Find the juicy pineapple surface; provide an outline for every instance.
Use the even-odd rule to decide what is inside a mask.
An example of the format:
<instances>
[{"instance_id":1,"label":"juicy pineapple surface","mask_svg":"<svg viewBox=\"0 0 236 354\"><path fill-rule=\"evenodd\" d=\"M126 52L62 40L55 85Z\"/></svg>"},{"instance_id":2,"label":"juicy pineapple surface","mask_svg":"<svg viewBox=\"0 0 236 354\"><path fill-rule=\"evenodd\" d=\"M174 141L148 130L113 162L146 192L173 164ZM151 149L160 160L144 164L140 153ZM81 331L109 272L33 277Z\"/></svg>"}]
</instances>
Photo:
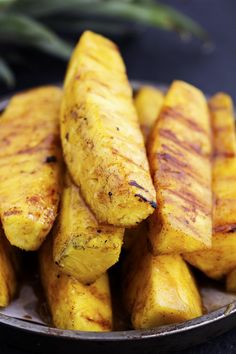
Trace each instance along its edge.
<instances>
[{"instance_id":1,"label":"juicy pineapple surface","mask_svg":"<svg viewBox=\"0 0 236 354\"><path fill-rule=\"evenodd\" d=\"M184 82L175 81L170 87L165 97L161 111L152 131L148 147L149 162L157 194L157 209L150 219L150 239L154 254L179 253L211 247L212 225L211 165L210 160L212 148L210 122L206 100L201 91Z\"/></svg>"},{"instance_id":2,"label":"juicy pineapple surface","mask_svg":"<svg viewBox=\"0 0 236 354\"><path fill-rule=\"evenodd\" d=\"M97 279L110 267L118 261L123 240L124 229L115 226L99 224L87 205L85 203L81 195L80 190L72 181L68 173L66 176L64 189L62 197L58 224L55 230L53 251L54 261L60 266L62 271L73 276L84 284L93 282Z\"/></svg>"},{"instance_id":3,"label":"juicy pineapple surface","mask_svg":"<svg viewBox=\"0 0 236 354\"><path fill-rule=\"evenodd\" d=\"M144 234L142 237L138 236L139 240L133 245L131 252L127 257L124 267L124 291L124 301L127 309L131 316L131 321L135 329L150 328L161 325L179 322L191 319L202 315L202 310L201 299L193 277L187 265L180 255L166 255L154 256L149 252Z\"/></svg>"},{"instance_id":4,"label":"juicy pineapple surface","mask_svg":"<svg viewBox=\"0 0 236 354\"><path fill-rule=\"evenodd\" d=\"M17 272L15 264L16 260L15 254L13 249L9 242L5 237L3 230L0 225L0 307L4 307L8 305L14 296L16 292L17 288Z\"/></svg>"},{"instance_id":5,"label":"juicy pineapple surface","mask_svg":"<svg viewBox=\"0 0 236 354\"><path fill-rule=\"evenodd\" d=\"M63 274L53 261L52 256L52 239L47 239L39 251L39 259L41 280L52 317L53 323L57 328L87 331L108 331L112 330L112 313L109 283L107 274L104 275L91 285L84 285L74 278L70 276Z\"/></svg>"},{"instance_id":6,"label":"juicy pineapple surface","mask_svg":"<svg viewBox=\"0 0 236 354\"><path fill-rule=\"evenodd\" d=\"M234 113L232 100L229 96L223 93L219 93L211 98L209 102L209 106L212 120L213 138L214 151L213 152L213 177L212 182L214 206L213 207L213 227L212 248L208 250L200 251L184 255L185 259L190 263L203 271L210 277L218 279L225 275L236 267L236 235L235 231L236 221L236 140L234 122Z\"/></svg>"},{"instance_id":7,"label":"juicy pineapple surface","mask_svg":"<svg viewBox=\"0 0 236 354\"><path fill-rule=\"evenodd\" d=\"M143 138L139 125L137 115L132 98L132 91L127 79L124 64L116 46L110 40L88 31L82 35L70 61L64 84L64 92L61 111L61 136L65 160L75 183L80 186L83 197L100 222L121 226L132 226L146 218L153 212L156 206L156 197L149 170Z\"/></svg>"},{"instance_id":8,"label":"juicy pineapple surface","mask_svg":"<svg viewBox=\"0 0 236 354\"><path fill-rule=\"evenodd\" d=\"M59 199L60 181L60 162L61 158L59 124L59 112L62 94L60 88L48 86L24 92L13 97L0 118L0 216L6 236L11 244L26 250L35 250L39 247L50 230L56 216Z\"/></svg>"},{"instance_id":9,"label":"juicy pineapple surface","mask_svg":"<svg viewBox=\"0 0 236 354\"><path fill-rule=\"evenodd\" d=\"M137 112L140 125L145 141L147 141L150 132L158 116L162 106L164 98L164 95L162 91L153 87L149 86L142 86L138 91L135 96L134 101Z\"/></svg>"}]
</instances>

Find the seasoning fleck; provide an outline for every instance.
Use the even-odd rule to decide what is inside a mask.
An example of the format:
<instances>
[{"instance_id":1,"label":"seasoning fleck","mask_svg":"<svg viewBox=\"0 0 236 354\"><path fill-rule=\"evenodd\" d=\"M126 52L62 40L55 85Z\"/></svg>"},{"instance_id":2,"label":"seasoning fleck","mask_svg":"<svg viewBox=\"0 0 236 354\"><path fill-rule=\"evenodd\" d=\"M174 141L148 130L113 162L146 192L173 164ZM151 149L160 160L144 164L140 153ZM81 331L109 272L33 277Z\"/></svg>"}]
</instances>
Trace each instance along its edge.
<instances>
[{"instance_id":1,"label":"seasoning fleck","mask_svg":"<svg viewBox=\"0 0 236 354\"><path fill-rule=\"evenodd\" d=\"M57 160L56 156L48 156L47 158L46 156L45 163L53 163L57 162Z\"/></svg>"}]
</instances>

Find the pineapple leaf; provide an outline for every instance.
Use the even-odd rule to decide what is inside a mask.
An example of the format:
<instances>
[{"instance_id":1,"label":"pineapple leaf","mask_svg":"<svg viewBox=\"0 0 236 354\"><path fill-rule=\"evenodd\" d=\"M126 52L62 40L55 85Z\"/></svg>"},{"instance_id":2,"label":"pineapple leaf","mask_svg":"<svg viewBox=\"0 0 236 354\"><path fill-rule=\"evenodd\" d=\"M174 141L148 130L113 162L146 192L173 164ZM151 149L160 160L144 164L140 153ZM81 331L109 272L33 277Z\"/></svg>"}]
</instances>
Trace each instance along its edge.
<instances>
[{"instance_id":1,"label":"pineapple leaf","mask_svg":"<svg viewBox=\"0 0 236 354\"><path fill-rule=\"evenodd\" d=\"M0 0L0 11L4 10L15 2L17 0Z\"/></svg>"},{"instance_id":2,"label":"pineapple leaf","mask_svg":"<svg viewBox=\"0 0 236 354\"><path fill-rule=\"evenodd\" d=\"M68 59L70 55L72 48L70 45L61 39L54 33L45 26L39 23L32 19L26 17L22 15L18 15L6 13L2 13L0 16L0 41L4 42L31 46L64 59Z\"/></svg>"},{"instance_id":3,"label":"pineapple leaf","mask_svg":"<svg viewBox=\"0 0 236 354\"><path fill-rule=\"evenodd\" d=\"M42 17L62 12L72 10L78 13L84 12L91 14L116 17L162 28L168 30L175 30L179 32L188 32L204 40L207 40L207 33L196 22L169 6L153 0L121 0L117 1L113 0L52 0L16 0L15 0L10 8L12 12L20 13L35 17Z\"/></svg>"},{"instance_id":4,"label":"pineapple leaf","mask_svg":"<svg viewBox=\"0 0 236 354\"><path fill-rule=\"evenodd\" d=\"M157 2L145 0L133 2L117 1L100 1L95 7L87 6L87 4L80 4L79 9L87 13L106 16L114 16L152 26L158 27L167 30L174 30L178 32L190 33L203 40L208 40L207 32L198 24L194 21L171 7Z\"/></svg>"},{"instance_id":5,"label":"pineapple leaf","mask_svg":"<svg viewBox=\"0 0 236 354\"><path fill-rule=\"evenodd\" d=\"M62 12L62 11L79 7L80 4L85 4L89 5L94 4L101 2L101 0L45 0L16 0L11 7L10 10L15 13L21 13L28 16L40 17L57 13Z\"/></svg>"}]
</instances>

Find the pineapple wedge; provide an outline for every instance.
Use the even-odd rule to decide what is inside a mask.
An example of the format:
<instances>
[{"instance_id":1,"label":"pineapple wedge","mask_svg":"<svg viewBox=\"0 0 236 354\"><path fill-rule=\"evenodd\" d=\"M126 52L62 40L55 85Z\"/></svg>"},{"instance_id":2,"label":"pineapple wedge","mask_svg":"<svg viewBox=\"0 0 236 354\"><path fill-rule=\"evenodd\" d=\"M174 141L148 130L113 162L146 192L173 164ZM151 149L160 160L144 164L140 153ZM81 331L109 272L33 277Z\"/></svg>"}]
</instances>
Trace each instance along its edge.
<instances>
[{"instance_id":1,"label":"pineapple wedge","mask_svg":"<svg viewBox=\"0 0 236 354\"><path fill-rule=\"evenodd\" d=\"M8 306L10 302L13 298L16 293L17 287L17 275L16 258L12 247L9 242L5 237L3 230L0 225L0 307L4 307Z\"/></svg>"},{"instance_id":2,"label":"pineapple wedge","mask_svg":"<svg viewBox=\"0 0 236 354\"><path fill-rule=\"evenodd\" d=\"M201 251L183 255L187 261L201 270L210 277L218 279L230 272L232 269L236 268L236 140L234 122L234 113L232 101L228 95L221 93L214 96L209 102L209 106L211 114L212 120L214 150L213 163L213 194L214 198L213 219L213 226L212 249Z\"/></svg>"},{"instance_id":3,"label":"pineapple wedge","mask_svg":"<svg viewBox=\"0 0 236 354\"><path fill-rule=\"evenodd\" d=\"M11 244L27 251L38 249L53 225L56 216L59 199L60 183L60 165L61 157L59 123L59 111L62 93L60 88L49 86L28 91L14 96L0 118L0 214L2 223L6 236Z\"/></svg>"},{"instance_id":4,"label":"pineapple wedge","mask_svg":"<svg viewBox=\"0 0 236 354\"><path fill-rule=\"evenodd\" d=\"M54 260L61 268L63 272L73 276L81 282L86 284L94 282L97 279L110 267L118 261L123 240L124 230L125 229L110 225L99 224L87 205L85 203L81 195L80 190L72 181L68 173L65 179L65 185L61 202L61 208L57 227L55 229L54 237L53 256Z\"/></svg>"},{"instance_id":5,"label":"pineapple wedge","mask_svg":"<svg viewBox=\"0 0 236 354\"><path fill-rule=\"evenodd\" d=\"M96 216L99 222L128 227L139 223L153 212L156 206L156 197L149 170L144 143L132 97L132 91L128 82L123 61L116 46L109 40L97 34L87 31L82 36L72 56L66 76L64 86L64 92L61 111L61 137L64 155L69 171L76 184L80 186L83 197Z\"/></svg>"},{"instance_id":6,"label":"pineapple wedge","mask_svg":"<svg viewBox=\"0 0 236 354\"><path fill-rule=\"evenodd\" d=\"M167 255L153 256L149 251L145 236L144 234L136 243L128 255L124 265L124 302L128 311L131 315L131 321L134 328L139 329L151 328L156 326L185 321L202 315L202 308L201 299L193 277L187 265L180 255Z\"/></svg>"},{"instance_id":7,"label":"pineapple wedge","mask_svg":"<svg viewBox=\"0 0 236 354\"><path fill-rule=\"evenodd\" d=\"M234 109L232 100L230 96L226 94L222 93L218 93L212 97L209 101L209 109L211 114L212 120L212 125L214 144L214 156L218 161L221 157L223 158L230 157L234 158L236 155L236 141L235 130Z\"/></svg>"},{"instance_id":8,"label":"pineapple wedge","mask_svg":"<svg viewBox=\"0 0 236 354\"><path fill-rule=\"evenodd\" d=\"M84 331L112 331L112 314L109 282L107 274L104 275L91 285L84 285L74 278L64 274L60 270L53 261L52 256L52 241L50 237L44 243L39 252L40 274L43 287L52 317L53 323L56 327L63 329L79 330Z\"/></svg>"},{"instance_id":9,"label":"pineapple wedge","mask_svg":"<svg viewBox=\"0 0 236 354\"><path fill-rule=\"evenodd\" d=\"M211 165L210 161L211 151L211 137L210 120L206 101L201 91L184 82L175 81L168 90L159 116L152 131L148 148L149 160L157 195L157 209L150 219L150 240L154 254L180 253L207 248L211 246L212 227L211 216L212 212L211 177Z\"/></svg>"},{"instance_id":10,"label":"pineapple wedge","mask_svg":"<svg viewBox=\"0 0 236 354\"><path fill-rule=\"evenodd\" d=\"M164 95L162 91L153 87L149 86L142 86L138 91L134 98L134 102L138 115L139 121L144 138L145 142L146 141L153 126L158 116L162 106L164 98Z\"/></svg>"}]
</instances>

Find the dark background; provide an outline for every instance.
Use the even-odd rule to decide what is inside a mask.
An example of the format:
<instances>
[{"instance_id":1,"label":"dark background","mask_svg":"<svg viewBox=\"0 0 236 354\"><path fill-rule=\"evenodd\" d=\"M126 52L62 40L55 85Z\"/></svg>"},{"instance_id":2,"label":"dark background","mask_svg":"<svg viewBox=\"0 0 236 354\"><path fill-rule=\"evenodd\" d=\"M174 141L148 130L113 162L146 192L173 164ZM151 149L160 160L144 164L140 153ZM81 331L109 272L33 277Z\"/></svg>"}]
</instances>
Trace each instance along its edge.
<instances>
[{"instance_id":1,"label":"dark background","mask_svg":"<svg viewBox=\"0 0 236 354\"><path fill-rule=\"evenodd\" d=\"M136 36L121 38L117 40L126 63L130 79L141 79L165 83L169 83L174 79L183 79L197 86L201 89L210 94L220 90L228 92L236 99L235 81L236 65L236 0L166 0L163 2L173 5L199 22L209 33L213 42L214 48L208 49L201 43L195 39L190 42L184 42L174 33L166 32L155 29L144 29L138 32ZM66 63L57 59L42 54L38 52L33 52L27 51L28 57L27 63L13 66L16 72L17 84L15 88L16 90L52 82L62 81L66 67ZM0 95L6 94L9 90L0 83Z\"/></svg>"},{"instance_id":2,"label":"dark background","mask_svg":"<svg viewBox=\"0 0 236 354\"><path fill-rule=\"evenodd\" d=\"M236 101L236 0L165 0L166 3L173 5L192 17L204 26L210 35L214 46L205 46L195 39L190 42L181 41L176 34L153 29L143 29L138 31L139 35L116 39L119 45L127 66L129 78L146 80L161 83L169 83L175 79L185 80L197 86L207 93L211 94L218 91L225 91L233 96ZM18 90L43 84L62 81L66 67L66 63L55 58L43 55L38 52L27 51L28 57L27 63L13 66L17 80L17 84L14 90ZM236 353L236 329L203 345L181 352L186 354L209 353ZM0 353L8 353L20 354L21 352L9 350L0 334ZM0 95L5 95L13 91L0 84Z\"/></svg>"}]
</instances>

